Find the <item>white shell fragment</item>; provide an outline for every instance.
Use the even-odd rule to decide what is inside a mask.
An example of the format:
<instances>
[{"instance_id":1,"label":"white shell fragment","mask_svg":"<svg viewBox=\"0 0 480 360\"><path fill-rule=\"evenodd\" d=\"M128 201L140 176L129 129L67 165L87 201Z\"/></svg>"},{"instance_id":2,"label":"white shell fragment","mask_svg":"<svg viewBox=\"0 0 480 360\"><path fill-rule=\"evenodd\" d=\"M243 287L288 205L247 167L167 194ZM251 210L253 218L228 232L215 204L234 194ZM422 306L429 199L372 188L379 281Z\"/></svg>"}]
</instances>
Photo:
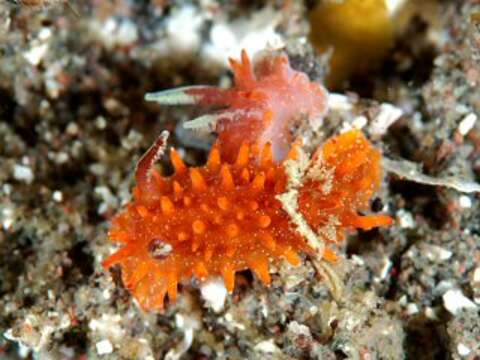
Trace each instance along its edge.
<instances>
[{"instance_id":1,"label":"white shell fragment","mask_svg":"<svg viewBox=\"0 0 480 360\"><path fill-rule=\"evenodd\" d=\"M384 157L382 160L383 165L386 170L408 180L419 183L424 184L438 186L443 186L454 189L460 192L469 193L476 192L480 192L480 184L475 182L451 176L440 178L436 178L422 173L417 164L406 160L394 160Z\"/></svg>"}]
</instances>

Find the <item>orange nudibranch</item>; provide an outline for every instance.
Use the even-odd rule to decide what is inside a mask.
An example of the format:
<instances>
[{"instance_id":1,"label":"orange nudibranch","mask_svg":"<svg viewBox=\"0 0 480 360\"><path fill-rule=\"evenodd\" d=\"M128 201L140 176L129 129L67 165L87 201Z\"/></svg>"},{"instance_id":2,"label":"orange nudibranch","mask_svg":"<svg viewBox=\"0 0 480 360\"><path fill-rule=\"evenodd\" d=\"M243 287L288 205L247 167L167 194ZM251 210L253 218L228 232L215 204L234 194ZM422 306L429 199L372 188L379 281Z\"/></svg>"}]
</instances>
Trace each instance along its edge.
<instances>
[{"instance_id":1,"label":"orange nudibranch","mask_svg":"<svg viewBox=\"0 0 480 360\"><path fill-rule=\"evenodd\" d=\"M302 253L332 261L337 258L332 248L341 240L346 229L360 228L365 229L389 225L392 219L385 215L362 215L358 212L368 212L369 200L378 189L381 180L380 155L359 131L352 131L333 138L325 143L312 157L300 181L296 206L300 215L316 233L318 240L326 245L323 254L317 254L290 216L280 198L291 186L286 163L296 163L300 149L295 146L291 149L284 163L275 162L271 142L266 142L262 147L257 143L242 142L233 160L225 158L223 144L220 140L212 149L206 164L201 167L187 167L173 148L169 154L175 171L171 177L162 177L152 166L165 149L166 137L165 132L144 156L137 167L134 200L113 219L109 239L121 245L119 250L104 261L103 266L107 269L115 265L121 266L123 283L145 310L162 310L166 295L172 303L177 298L177 284L195 278L201 281L214 277L222 277L228 290L233 292L236 272L249 269L266 285L271 281L269 269L270 264L284 259L293 265L300 265Z\"/></svg>"},{"instance_id":2,"label":"orange nudibranch","mask_svg":"<svg viewBox=\"0 0 480 360\"><path fill-rule=\"evenodd\" d=\"M267 54L253 65L244 50L240 61L230 59L230 63L234 73L234 87L230 89L223 89L207 86L192 86L146 94L145 98L166 105L194 104L217 107L219 110L190 121L184 124L185 128L196 129L206 127L214 130L220 134L218 139L224 158L230 161L234 159L241 144L245 141L258 144L262 148L267 142L271 144L274 162L280 162L285 158L293 142L292 131L301 124L308 124L315 129L321 124L328 107L328 93L320 83L311 82L306 74L292 69L287 56L282 53Z\"/></svg>"}]
</instances>

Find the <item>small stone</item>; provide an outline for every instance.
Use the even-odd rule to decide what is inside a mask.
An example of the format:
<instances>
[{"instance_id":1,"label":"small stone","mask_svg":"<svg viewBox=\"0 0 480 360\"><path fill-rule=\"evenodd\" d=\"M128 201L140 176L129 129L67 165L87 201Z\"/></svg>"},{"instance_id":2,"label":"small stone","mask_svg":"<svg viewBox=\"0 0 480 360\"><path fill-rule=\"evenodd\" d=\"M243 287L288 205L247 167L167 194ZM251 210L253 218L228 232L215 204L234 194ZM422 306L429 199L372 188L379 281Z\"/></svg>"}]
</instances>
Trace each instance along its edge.
<instances>
[{"instance_id":1,"label":"small stone","mask_svg":"<svg viewBox=\"0 0 480 360\"><path fill-rule=\"evenodd\" d=\"M459 343L457 346L457 351L460 356L468 356L470 354L471 350L471 349L464 345L465 344Z\"/></svg>"},{"instance_id":2,"label":"small stone","mask_svg":"<svg viewBox=\"0 0 480 360\"><path fill-rule=\"evenodd\" d=\"M450 289L442 296L443 300L444 306L451 314L456 315L461 311L465 309L477 309L476 304L470 300L470 299L463 295L462 291L458 289Z\"/></svg>"},{"instance_id":3,"label":"small stone","mask_svg":"<svg viewBox=\"0 0 480 360\"><path fill-rule=\"evenodd\" d=\"M288 324L288 331L291 332L296 335L301 335L309 337L311 337L311 333L310 329L306 326L295 321L293 321Z\"/></svg>"},{"instance_id":4,"label":"small stone","mask_svg":"<svg viewBox=\"0 0 480 360\"><path fill-rule=\"evenodd\" d=\"M353 128L357 129L361 129L366 125L368 121L366 117L362 115L355 118L352 123Z\"/></svg>"},{"instance_id":5,"label":"small stone","mask_svg":"<svg viewBox=\"0 0 480 360\"><path fill-rule=\"evenodd\" d=\"M112 353L113 349L113 347L110 341L106 339L107 340L103 340L96 343L96 347L98 355L103 355Z\"/></svg>"},{"instance_id":6,"label":"small stone","mask_svg":"<svg viewBox=\"0 0 480 360\"><path fill-rule=\"evenodd\" d=\"M416 224L411 213L402 209L397 212L397 217L400 227L405 228L414 228Z\"/></svg>"},{"instance_id":7,"label":"small stone","mask_svg":"<svg viewBox=\"0 0 480 360\"><path fill-rule=\"evenodd\" d=\"M14 213L14 209L11 207L5 207L0 214L1 216L2 227L4 230L8 230L13 226L15 218Z\"/></svg>"},{"instance_id":8,"label":"small stone","mask_svg":"<svg viewBox=\"0 0 480 360\"><path fill-rule=\"evenodd\" d=\"M426 317L427 318L431 320L439 320L437 313L437 312L434 308L430 307L426 307L424 313Z\"/></svg>"},{"instance_id":9,"label":"small stone","mask_svg":"<svg viewBox=\"0 0 480 360\"><path fill-rule=\"evenodd\" d=\"M333 110L336 111L344 112L351 111L354 105L350 102L348 97L344 95L335 93L331 93L328 98L328 107Z\"/></svg>"},{"instance_id":10,"label":"small stone","mask_svg":"<svg viewBox=\"0 0 480 360\"><path fill-rule=\"evenodd\" d=\"M95 120L95 125L97 129L102 130L106 128L107 124L107 123L106 119L102 116L98 116Z\"/></svg>"},{"instance_id":11,"label":"small stone","mask_svg":"<svg viewBox=\"0 0 480 360\"><path fill-rule=\"evenodd\" d=\"M70 135L77 135L79 131L79 127L78 127L77 123L73 122L71 122L67 125L66 132Z\"/></svg>"},{"instance_id":12,"label":"small stone","mask_svg":"<svg viewBox=\"0 0 480 360\"><path fill-rule=\"evenodd\" d=\"M469 113L460 123L458 129L459 133L464 136L473 128L477 120L477 115L473 113Z\"/></svg>"},{"instance_id":13,"label":"small stone","mask_svg":"<svg viewBox=\"0 0 480 360\"><path fill-rule=\"evenodd\" d=\"M227 290L225 287L224 282L220 279L212 279L214 280L209 280L205 282L201 285L201 294L207 306L213 309L214 312L220 312L224 307L225 302L227 294Z\"/></svg>"},{"instance_id":14,"label":"small stone","mask_svg":"<svg viewBox=\"0 0 480 360\"><path fill-rule=\"evenodd\" d=\"M53 200L57 202L61 202L63 199L63 193L60 191L57 190L53 192L52 196Z\"/></svg>"},{"instance_id":15,"label":"small stone","mask_svg":"<svg viewBox=\"0 0 480 360\"><path fill-rule=\"evenodd\" d=\"M461 207L465 209L471 208L472 204L472 201L469 196L465 195L461 195L459 198L459 203L460 207Z\"/></svg>"},{"instance_id":16,"label":"small stone","mask_svg":"<svg viewBox=\"0 0 480 360\"><path fill-rule=\"evenodd\" d=\"M35 66L39 65L42 60L48 49L48 44L41 44L31 48L31 49L23 54L24 58L32 65Z\"/></svg>"},{"instance_id":17,"label":"small stone","mask_svg":"<svg viewBox=\"0 0 480 360\"><path fill-rule=\"evenodd\" d=\"M452 256L452 252L443 248L439 246L428 244L423 244L423 246L421 246L421 250L425 257L434 262L440 262L448 260Z\"/></svg>"},{"instance_id":18,"label":"small stone","mask_svg":"<svg viewBox=\"0 0 480 360\"><path fill-rule=\"evenodd\" d=\"M34 175L32 170L30 167L16 164L13 169L14 171L13 175L16 180L23 181L28 184L31 184L34 179Z\"/></svg>"},{"instance_id":19,"label":"small stone","mask_svg":"<svg viewBox=\"0 0 480 360\"><path fill-rule=\"evenodd\" d=\"M476 283L480 283L480 267L478 267L474 270L473 275L473 282Z\"/></svg>"},{"instance_id":20,"label":"small stone","mask_svg":"<svg viewBox=\"0 0 480 360\"><path fill-rule=\"evenodd\" d=\"M387 103L380 104L380 110L378 114L372 121L370 125L370 131L372 135L381 136L385 134L390 126L395 122L403 115L403 111L399 108Z\"/></svg>"},{"instance_id":21,"label":"small stone","mask_svg":"<svg viewBox=\"0 0 480 360\"><path fill-rule=\"evenodd\" d=\"M255 350L265 353L274 353L278 351L278 347L275 344L273 340L274 339L272 339L268 340L262 341L255 345Z\"/></svg>"},{"instance_id":22,"label":"small stone","mask_svg":"<svg viewBox=\"0 0 480 360\"><path fill-rule=\"evenodd\" d=\"M406 310L408 315L410 315L410 316L418 313L419 312L419 308L418 307L415 303L409 303Z\"/></svg>"}]
</instances>

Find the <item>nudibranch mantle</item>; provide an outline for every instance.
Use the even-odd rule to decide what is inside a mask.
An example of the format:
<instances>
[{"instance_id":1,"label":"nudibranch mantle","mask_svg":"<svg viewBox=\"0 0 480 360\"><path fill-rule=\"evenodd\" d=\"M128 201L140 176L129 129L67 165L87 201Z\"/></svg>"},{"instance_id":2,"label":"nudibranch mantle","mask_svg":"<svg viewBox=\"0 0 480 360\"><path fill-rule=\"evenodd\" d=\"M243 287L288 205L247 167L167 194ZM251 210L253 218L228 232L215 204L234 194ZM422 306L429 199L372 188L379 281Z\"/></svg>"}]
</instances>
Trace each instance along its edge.
<instances>
[{"instance_id":1,"label":"nudibranch mantle","mask_svg":"<svg viewBox=\"0 0 480 360\"><path fill-rule=\"evenodd\" d=\"M179 105L194 104L221 108L213 113L205 115L185 123L184 127L192 129L206 127L219 132L218 140L225 158L232 162L243 141L249 141L263 147L267 142L271 143L274 162L280 162L285 158L293 142L292 131L296 126L307 123L315 130L321 123L328 110L328 93L321 84L310 81L307 75L291 68L288 58L284 53L276 54L268 54L257 60L254 67L246 53L242 50L241 61L229 59L234 75L234 88L224 89L206 86L196 86L186 87L147 94L145 98L163 105Z\"/></svg>"},{"instance_id":2,"label":"nudibranch mantle","mask_svg":"<svg viewBox=\"0 0 480 360\"><path fill-rule=\"evenodd\" d=\"M170 302L176 300L178 283L195 278L202 282L211 277L223 277L227 289L231 292L234 287L235 273L250 268L263 283L270 284L270 264L284 259L295 266L301 263L301 252L330 262L337 259L332 247L341 240L346 229L360 228L365 229L389 225L392 219L385 215L361 215L359 211L367 211L370 197L378 190L381 181L380 155L359 131L351 131L328 140L310 159L296 144L291 148L283 163L275 163L271 143L267 141L263 147L256 143L242 142L233 161L225 158L223 144L219 141L211 150L206 166L188 168L174 149L169 153L175 172L171 177L163 177L152 166L166 148L167 133L163 133L138 164L136 175L137 184L134 190L134 200L113 219L109 239L121 245L119 250L104 261L103 266L107 269L115 265L121 265L123 283L145 310L161 310L167 294Z\"/></svg>"}]
</instances>

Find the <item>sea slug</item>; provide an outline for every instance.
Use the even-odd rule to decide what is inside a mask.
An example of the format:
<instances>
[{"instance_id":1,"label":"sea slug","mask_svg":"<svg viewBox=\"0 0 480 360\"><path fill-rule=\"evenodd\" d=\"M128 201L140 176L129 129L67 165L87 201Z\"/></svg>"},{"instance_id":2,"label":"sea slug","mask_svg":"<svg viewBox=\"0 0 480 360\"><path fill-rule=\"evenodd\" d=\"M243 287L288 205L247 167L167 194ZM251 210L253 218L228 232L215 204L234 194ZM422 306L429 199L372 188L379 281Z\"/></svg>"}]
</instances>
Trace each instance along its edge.
<instances>
[{"instance_id":1,"label":"sea slug","mask_svg":"<svg viewBox=\"0 0 480 360\"><path fill-rule=\"evenodd\" d=\"M103 266L107 269L115 265L121 266L123 282L144 310L162 310L166 295L171 303L176 300L178 283L196 279L203 281L211 277L222 277L229 292L233 292L236 272L249 268L265 285L271 283L269 264L284 259L294 265L301 264L301 253L329 261L337 260L333 247L341 240L346 229L367 229L391 224L391 218L385 215L360 215L368 210L370 197L378 190L381 179L380 154L359 131L350 131L328 140L311 158L303 152L298 143L292 147L282 163L275 162L271 142L243 142L239 145L234 160L225 157L225 141L220 141L212 148L206 164L201 167L187 167L174 149L169 153L175 172L171 177L163 177L152 166L165 149L168 133L164 132L139 162L136 172L136 186L133 191L134 199L124 210L113 219L109 239L121 245L120 249L104 261Z\"/></svg>"},{"instance_id":2,"label":"sea slug","mask_svg":"<svg viewBox=\"0 0 480 360\"><path fill-rule=\"evenodd\" d=\"M223 89L207 86L193 86L146 94L146 99L165 105L193 104L220 108L213 113L202 116L186 123L185 127L191 129L209 127L215 130L219 135L218 139L224 158L232 162L243 141L255 142L262 148L267 142L271 143L274 162L283 161L293 142L292 131L301 124L308 124L315 129L320 125L327 112L328 93L321 84L309 81L307 74L291 69L287 55L283 53L266 55L252 65L245 51L241 52L241 61L229 60L234 73L234 87L230 89Z\"/></svg>"}]
</instances>

